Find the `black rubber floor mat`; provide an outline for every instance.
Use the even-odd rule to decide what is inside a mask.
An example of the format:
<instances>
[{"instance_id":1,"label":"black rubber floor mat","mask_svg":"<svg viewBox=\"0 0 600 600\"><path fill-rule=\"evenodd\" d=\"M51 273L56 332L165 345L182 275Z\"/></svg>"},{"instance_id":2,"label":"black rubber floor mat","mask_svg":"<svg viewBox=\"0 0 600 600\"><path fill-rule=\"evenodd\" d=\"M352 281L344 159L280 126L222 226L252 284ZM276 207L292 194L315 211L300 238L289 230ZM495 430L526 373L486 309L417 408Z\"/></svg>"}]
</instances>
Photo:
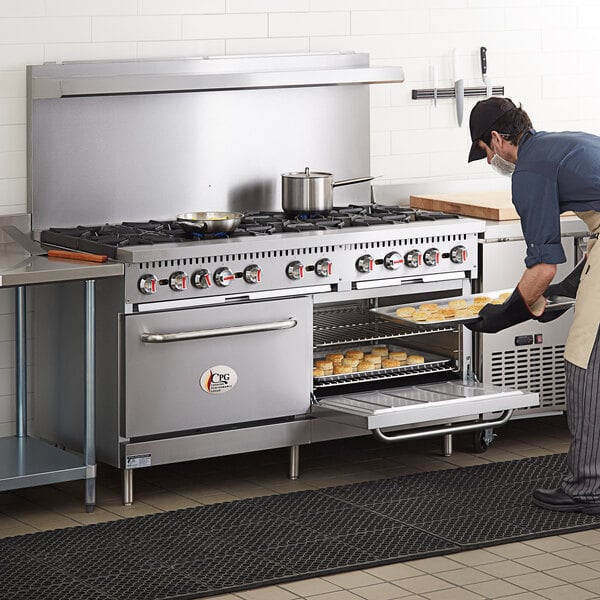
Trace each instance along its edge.
<instances>
[{"instance_id":1,"label":"black rubber floor mat","mask_svg":"<svg viewBox=\"0 0 600 600\"><path fill-rule=\"evenodd\" d=\"M32 534L0 540L0 598L48 600L182 600L239 591L245 589L423 557L451 553L491 545L599 527L600 516L545 511L531 504L531 492L538 487L555 488L564 467L564 455L552 455L515 461L410 475L391 479L237 501L87 526Z\"/></svg>"}]
</instances>

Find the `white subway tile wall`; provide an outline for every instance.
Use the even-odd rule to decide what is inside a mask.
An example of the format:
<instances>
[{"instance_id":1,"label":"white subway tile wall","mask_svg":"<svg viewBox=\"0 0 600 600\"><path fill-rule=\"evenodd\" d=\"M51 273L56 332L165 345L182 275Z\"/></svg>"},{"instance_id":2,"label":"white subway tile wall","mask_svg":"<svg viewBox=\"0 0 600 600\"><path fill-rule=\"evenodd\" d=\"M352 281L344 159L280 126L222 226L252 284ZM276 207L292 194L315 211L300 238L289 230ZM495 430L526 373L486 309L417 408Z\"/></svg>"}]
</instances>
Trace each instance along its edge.
<instances>
[{"instance_id":1,"label":"white subway tile wall","mask_svg":"<svg viewBox=\"0 0 600 600\"><path fill-rule=\"evenodd\" d=\"M488 47L489 77L494 85L504 85L506 95L522 103L530 113L537 128L550 130L577 129L600 133L598 66L600 59L600 7L597 0L18 0L0 0L0 214L26 212L26 132L25 65L53 61L142 58L255 53L354 51L369 52L374 64L404 66L406 79L404 84L372 87L371 132L372 172L380 176L381 183L490 177L487 164L467 164L468 114L476 99L466 98L464 126L458 128L453 100L413 100L410 90L431 87L432 64L437 66L440 87L453 86L452 49L456 47L466 86L482 85L479 64L479 46ZM4 316L11 314L10 302L4 300L8 291L0 293L0 369L10 371L12 348ZM13 425L9 407L13 388L0 385L0 435L11 434Z\"/></svg>"}]
</instances>

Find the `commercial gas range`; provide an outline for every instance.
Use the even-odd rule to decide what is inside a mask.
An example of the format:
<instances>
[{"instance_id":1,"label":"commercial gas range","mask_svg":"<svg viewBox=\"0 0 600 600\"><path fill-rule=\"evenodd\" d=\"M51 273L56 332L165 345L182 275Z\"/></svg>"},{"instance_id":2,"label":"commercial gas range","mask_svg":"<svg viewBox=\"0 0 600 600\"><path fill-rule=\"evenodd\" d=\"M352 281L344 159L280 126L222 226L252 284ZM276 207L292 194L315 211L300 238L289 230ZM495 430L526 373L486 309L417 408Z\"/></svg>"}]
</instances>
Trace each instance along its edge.
<instances>
[{"instance_id":1,"label":"commercial gas range","mask_svg":"<svg viewBox=\"0 0 600 600\"><path fill-rule=\"evenodd\" d=\"M125 264L124 280L98 282L98 366L97 451L99 459L125 469L124 501L131 502L133 469L157 464L281 446L292 447L291 476L297 476L299 446L310 442L375 432L384 442L427 435L443 435L462 430L490 428L506 421L512 409L532 405L533 396L482 385L470 378L470 334L460 326L412 329L383 319L369 309L403 301L470 293L470 281L477 276L477 240L482 227L479 221L406 208L368 204L339 207L327 215L306 215L292 219L272 211L247 214L239 229L226 236L191 236L169 221L42 230L40 239L67 247L110 254ZM36 431L45 438L67 440L77 446L74 423L79 417L74 366L80 358L76 347L78 292L67 285L39 291L35 308L37 356L45 356L37 371ZM366 350L377 343L424 354L425 364L312 379L313 358L352 347ZM48 351L58 335L63 339L64 354L52 356ZM506 411L486 419L484 414Z\"/></svg>"},{"instance_id":2,"label":"commercial gas range","mask_svg":"<svg viewBox=\"0 0 600 600\"><path fill-rule=\"evenodd\" d=\"M488 429L506 422L513 409L536 404L536 395L478 384L472 377L471 333L460 325L413 327L383 319L373 308L467 294L479 271L477 241L484 227L481 221L370 203L369 185L362 183L334 190L334 211L291 219L281 213L281 174L309 166L347 179L370 172L369 85L402 82L401 67L372 67L365 53L319 54L51 64L28 68L29 130L29 203L35 235L45 243L108 255L124 263L124 277L96 282L96 421L97 459L123 469L125 504L133 500L133 471L153 465L279 447L290 447L290 477L298 477L299 446L313 442L375 433L384 442L424 435L443 435L448 453L452 432ZM80 446L82 349L80 345L82 290L77 285L59 284L34 290L34 425L37 435L75 450ZM313 377L313 360L332 352L369 351L375 344L420 355L423 363L371 371ZM198 211L242 212L242 225L228 236L189 236L179 228L175 215Z\"/></svg>"}]
</instances>

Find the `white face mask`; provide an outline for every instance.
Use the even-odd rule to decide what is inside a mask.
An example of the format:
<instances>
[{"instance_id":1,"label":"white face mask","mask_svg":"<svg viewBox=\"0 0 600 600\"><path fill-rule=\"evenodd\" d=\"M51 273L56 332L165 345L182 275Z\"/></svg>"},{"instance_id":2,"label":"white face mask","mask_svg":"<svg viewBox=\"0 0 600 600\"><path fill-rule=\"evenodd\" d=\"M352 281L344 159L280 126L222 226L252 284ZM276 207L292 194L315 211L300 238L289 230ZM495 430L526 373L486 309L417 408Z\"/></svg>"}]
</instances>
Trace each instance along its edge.
<instances>
[{"instance_id":1,"label":"white face mask","mask_svg":"<svg viewBox=\"0 0 600 600\"><path fill-rule=\"evenodd\" d=\"M495 171L501 175L509 177L513 174L515 169L515 165L499 156L500 155L495 154L492 158L490 163L492 167Z\"/></svg>"}]
</instances>

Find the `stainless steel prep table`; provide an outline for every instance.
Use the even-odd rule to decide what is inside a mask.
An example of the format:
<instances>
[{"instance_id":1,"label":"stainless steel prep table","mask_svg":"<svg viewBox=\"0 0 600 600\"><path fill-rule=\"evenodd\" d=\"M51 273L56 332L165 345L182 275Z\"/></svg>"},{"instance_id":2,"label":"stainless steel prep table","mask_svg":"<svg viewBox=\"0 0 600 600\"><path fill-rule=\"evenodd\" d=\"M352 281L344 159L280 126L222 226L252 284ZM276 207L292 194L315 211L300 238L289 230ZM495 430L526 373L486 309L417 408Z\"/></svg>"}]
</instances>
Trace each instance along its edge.
<instances>
[{"instance_id":1,"label":"stainless steel prep table","mask_svg":"<svg viewBox=\"0 0 600 600\"><path fill-rule=\"evenodd\" d=\"M94 402L95 370L94 341L95 279L107 277L122 276L124 271L123 264L111 261L103 264L31 255L15 243L0 243L0 288L15 287L16 347L16 436L0 438L0 491L81 479L85 479L85 505L88 512L92 512L95 504L95 471ZM84 343L85 350L84 375L84 456L63 450L27 435L26 298L26 286L79 280L85 282L85 320Z\"/></svg>"}]
</instances>

